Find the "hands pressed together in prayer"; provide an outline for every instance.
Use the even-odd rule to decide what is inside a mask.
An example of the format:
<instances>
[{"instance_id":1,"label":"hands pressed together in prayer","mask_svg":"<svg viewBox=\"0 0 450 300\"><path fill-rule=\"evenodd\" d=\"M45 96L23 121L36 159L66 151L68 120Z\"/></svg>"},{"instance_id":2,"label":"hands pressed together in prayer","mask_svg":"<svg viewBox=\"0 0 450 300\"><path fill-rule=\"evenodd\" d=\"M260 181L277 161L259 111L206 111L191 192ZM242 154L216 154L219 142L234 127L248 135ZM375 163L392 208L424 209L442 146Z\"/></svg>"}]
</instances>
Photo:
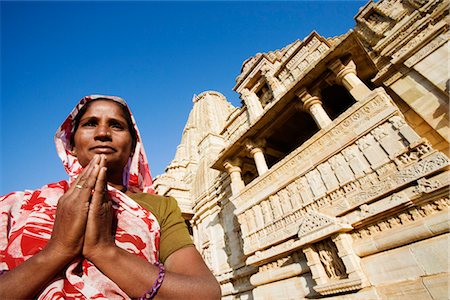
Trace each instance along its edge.
<instances>
[{"instance_id":1,"label":"hands pressed together in prayer","mask_svg":"<svg viewBox=\"0 0 450 300\"><path fill-rule=\"evenodd\" d=\"M66 258L74 258L81 255L95 264L95 257L99 254L104 253L108 247L115 247L114 238L113 217L114 213L112 207L112 203L108 196L106 189L107 182L106 177L106 155L96 155L90 162L63 196L59 199L56 214L52 235L47 247L51 248L56 253L61 255Z\"/></svg>"},{"instance_id":2,"label":"hands pressed together in prayer","mask_svg":"<svg viewBox=\"0 0 450 300\"><path fill-rule=\"evenodd\" d=\"M106 156L96 154L64 195L59 199L51 238L43 250L14 269L0 277L0 298L32 298L49 282L70 263L78 257L88 259L104 274L113 281L128 295L133 298L141 297L158 275L158 268L154 265L144 261L139 257L116 246L114 238L115 224L112 203L106 190L107 180ZM209 271L195 247L187 247L176 251L168 257L165 264L167 272L164 284L157 296L160 299L218 299L220 295L217 282ZM26 286L17 287L17 282L27 282Z\"/></svg>"}]
</instances>

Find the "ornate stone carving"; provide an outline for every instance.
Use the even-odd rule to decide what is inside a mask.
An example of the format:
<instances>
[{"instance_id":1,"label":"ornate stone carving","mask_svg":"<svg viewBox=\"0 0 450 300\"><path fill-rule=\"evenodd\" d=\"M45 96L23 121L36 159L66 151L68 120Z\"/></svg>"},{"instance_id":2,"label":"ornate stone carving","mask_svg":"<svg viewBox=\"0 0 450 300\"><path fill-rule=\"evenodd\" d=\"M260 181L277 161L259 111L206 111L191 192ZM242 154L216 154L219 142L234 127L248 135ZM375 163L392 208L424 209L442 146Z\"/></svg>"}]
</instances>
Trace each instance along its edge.
<instances>
[{"instance_id":1,"label":"ornate stone carving","mask_svg":"<svg viewBox=\"0 0 450 300\"><path fill-rule=\"evenodd\" d=\"M300 44L292 51L287 51L283 59L286 63L281 67L279 71L277 71L280 81L285 82L285 86L291 85L305 75L320 59L326 55L330 49L330 46L326 39L324 39L315 33L313 33L304 41L306 42Z\"/></svg>"},{"instance_id":2,"label":"ornate stone carving","mask_svg":"<svg viewBox=\"0 0 450 300\"><path fill-rule=\"evenodd\" d=\"M450 39L450 31L449 31L442 35L439 35L413 55L404 62L405 66L411 68L430 53L445 43Z\"/></svg>"},{"instance_id":3,"label":"ornate stone carving","mask_svg":"<svg viewBox=\"0 0 450 300\"><path fill-rule=\"evenodd\" d=\"M334 233L341 231L347 231L352 229L351 225L339 221L338 219L331 217L312 211L304 216L303 220L300 224L298 234L301 242L305 244L313 242L317 240L322 239Z\"/></svg>"},{"instance_id":4,"label":"ornate stone carving","mask_svg":"<svg viewBox=\"0 0 450 300\"><path fill-rule=\"evenodd\" d=\"M428 193L438 188L442 185L440 182L435 180L431 181L424 178L420 178L422 179L417 180L418 186L417 184L416 191L416 192L421 193Z\"/></svg>"},{"instance_id":5,"label":"ornate stone carving","mask_svg":"<svg viewBox=\"0 0 450 300\"><path fill-rule=\"evenodd\" d=\"M373 235L380 234L387 234L387 230L393 229L421 219L450 207L450 201L448 197L444 197L439 199L410 209L406 211L399 214L399 215L384 219L365 228L360 229L356 231L351 234L353 238L357 240L366 238Z\"/></svg>"},{"instance_id":6,"label":"ornate stone carving","mask_svg":"<svg viewBox=\"0 0 450 300\"><path fill-rule=\"evenodd\" d=\"M336 247L330 239L327 239L314 245L319 255L320 260L324 268L327 275L330 279L341 279L347 277L346 270L344 264L339 256L338 256Z\"/></svg>"},{"instance_id":7,"label":"ornate stone carving","mask_svg":"<svg viewBox=\"0 0 450 300\"><path fill-rule=\"evenodd\" d=\"M367 160L370 164L373 169L375 169L388 162L389 158L388 157L381 147L379 143L378 144L372 134L368 134L357 141L356 143Z\"/></svg>"}]
</instances>

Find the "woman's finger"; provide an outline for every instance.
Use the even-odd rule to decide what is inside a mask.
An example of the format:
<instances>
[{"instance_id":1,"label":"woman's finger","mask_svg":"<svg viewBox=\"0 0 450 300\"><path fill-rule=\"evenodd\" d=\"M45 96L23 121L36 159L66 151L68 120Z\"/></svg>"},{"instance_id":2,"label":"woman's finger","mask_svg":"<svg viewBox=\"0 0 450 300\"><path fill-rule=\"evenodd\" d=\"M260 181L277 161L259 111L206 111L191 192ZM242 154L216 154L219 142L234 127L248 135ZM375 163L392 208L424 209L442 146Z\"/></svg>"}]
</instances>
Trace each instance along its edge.
<instances>
[{"instance_id":1,"label":"woman's finger","mask_svg":"<svg viewBox=\"0 0 450 300\"><path fill-rule=\"evenodd\" d=\"M76 187L77 185L80 186L86 181L93 169L96 164L98 164L99 160L99 155L95 155L91 161L89 163L82 171L77 177L75 181L73 183L71 187L72 189Z\"/></svg>"},{"instance_id":2,"label":"woman's finger","mask_svg":"<svg viewBox=\"0 0 450 300\"><path fill-rule=\"evenodd\" d=\"M94 188L99 169L99 165L98 165L100 158L97 154L90 162L77 179L71 186L72 190L71 193L76 193L80 197L88 201L92 193L93 188Z\"/></svg>"},{"instance_id":3,"label":"woman's finger","mask_svg":"<svg viewBox=\"0 0 450 300\"><path fill-rule=\"evenodd\" d=\"M94 191L92 198L92 204L95 205L101 205L102 202L107 201L106 192L107 194L106 187L106 174L107 168L103 166L103 167L100 168L98 176L95 184Z\"/></svg>"}]
</instances>

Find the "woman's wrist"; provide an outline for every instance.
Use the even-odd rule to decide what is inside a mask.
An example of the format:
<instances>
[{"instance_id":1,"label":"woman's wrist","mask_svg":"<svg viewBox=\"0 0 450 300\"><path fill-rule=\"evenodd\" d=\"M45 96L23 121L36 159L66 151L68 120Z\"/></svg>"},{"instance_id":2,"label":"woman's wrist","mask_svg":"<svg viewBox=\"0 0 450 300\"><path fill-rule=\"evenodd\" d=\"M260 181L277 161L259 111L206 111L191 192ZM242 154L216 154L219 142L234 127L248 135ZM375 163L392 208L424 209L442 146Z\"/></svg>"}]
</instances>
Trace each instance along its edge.
<instances>
[{"instance_id":1,"label":"woman's wrist","mask_svg":"<svg viewBox=\"0 0 450 300\"><path fill-rule=\"evenodd\" d=\"M114 244L109 244L111 245L105 245L93 247L93 248L85 253L83 253L84 257L90 261L95 265L100 265L104 262L108 263L112 261L117 255L120 250L121 249Z\"/></svg>"},{"instance_id":2,"label":"woman's wrist","mask_svg":"<svg viewBox=\"0 0 450 300\"><path fill-rule=\"evenodd\" d=\"M69 263L73 260L78 256L78 254L72 250L66 249L62 246L58 246L57 242L52 242L52 240L50 240L44 248L37 254L44 262L47 261L52 261L58 264L65 265Z\"/></svg>"}]
</instances>

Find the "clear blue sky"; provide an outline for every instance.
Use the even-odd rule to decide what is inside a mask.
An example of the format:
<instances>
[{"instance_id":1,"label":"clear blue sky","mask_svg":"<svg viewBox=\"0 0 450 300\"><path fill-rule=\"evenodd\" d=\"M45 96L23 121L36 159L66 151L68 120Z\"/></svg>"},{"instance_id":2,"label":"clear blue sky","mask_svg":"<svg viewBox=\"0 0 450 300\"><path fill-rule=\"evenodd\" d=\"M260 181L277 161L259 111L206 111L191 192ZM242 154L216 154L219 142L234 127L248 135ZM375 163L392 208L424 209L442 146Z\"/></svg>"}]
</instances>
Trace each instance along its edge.
<instances>
[{"instance_id":1,"label":"clear blue sky","mask_svg":"<svg viewBox=\"0 0 450 300\"><path fill-rule=\"evenodd\" d=\"M348 1L196 2L7 2L1 1L1 78L0 195L11 191L38 188L45 184L67 178L55 150L53 137L57 128L81 97L96 93L121 96L129 103L139 126L146 149L153 177L162 173L173 158L192 105L192 96L207 90L220 91L236 107L240 102L237 94L232 90L243 61L257 53L279 49L298 39L304 39L313 29L326 38L345 33L355 25L354 16L367 1Z\"/></svg>"}]
</instances>

